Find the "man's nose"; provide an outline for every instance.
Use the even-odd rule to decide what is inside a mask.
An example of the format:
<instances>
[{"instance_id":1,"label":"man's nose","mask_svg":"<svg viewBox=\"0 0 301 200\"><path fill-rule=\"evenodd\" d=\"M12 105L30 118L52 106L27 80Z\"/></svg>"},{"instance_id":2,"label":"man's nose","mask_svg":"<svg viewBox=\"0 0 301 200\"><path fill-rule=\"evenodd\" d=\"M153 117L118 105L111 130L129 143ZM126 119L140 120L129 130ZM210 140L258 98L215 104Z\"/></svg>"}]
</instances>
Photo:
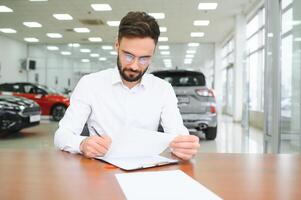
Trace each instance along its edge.
<instances>
[{"instance_id":1,"label":"man's nose","mask_svg":"<svg viewBox=\"0 0 301 200\"><path fill-rule=\"evenodd\" d=\"M131 68L134 70L138 70L139 68L139 62L137 58L135 58L133 63L131 64Z\"/></svg>"}]
</instances>

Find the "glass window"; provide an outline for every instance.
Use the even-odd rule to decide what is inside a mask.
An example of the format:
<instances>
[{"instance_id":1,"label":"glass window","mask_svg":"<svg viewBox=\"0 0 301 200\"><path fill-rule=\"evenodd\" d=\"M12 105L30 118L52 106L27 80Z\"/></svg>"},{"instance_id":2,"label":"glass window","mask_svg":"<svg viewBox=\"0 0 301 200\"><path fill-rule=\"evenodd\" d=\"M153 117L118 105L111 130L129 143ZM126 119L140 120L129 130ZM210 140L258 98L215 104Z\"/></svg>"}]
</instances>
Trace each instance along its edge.
<instances>
[{"instance_id":1,"label":"glass window","mask_svg":"<svg viewBox=\"0 0 301 200\"><path fill-rule=\"evenodd\" d=\"M292 25L293 17L293 13L292 9L287 10L284 14L283 12L282 19L282 34L284 34L291 30L292 30L293 26Z\"/></svg>"}]
</instances>

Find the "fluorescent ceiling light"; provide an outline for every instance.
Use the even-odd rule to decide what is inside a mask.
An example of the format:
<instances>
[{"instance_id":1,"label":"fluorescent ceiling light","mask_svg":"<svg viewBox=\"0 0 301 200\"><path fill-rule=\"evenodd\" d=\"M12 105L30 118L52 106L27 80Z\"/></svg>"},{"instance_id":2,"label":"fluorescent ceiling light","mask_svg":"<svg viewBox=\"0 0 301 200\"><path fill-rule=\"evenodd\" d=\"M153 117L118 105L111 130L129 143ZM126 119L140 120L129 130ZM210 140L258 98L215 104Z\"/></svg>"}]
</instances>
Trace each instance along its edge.
<instances>
[{"instance_id":1,"label":"fluorescent ceiling light","mask_svg":"<svg viewBox=\"0 0 301 200\"><path fill-rule=\"evenodd\" d=\"M95 53L93 53L89 55L91 56L89 57L99 57L99 54Z\"/></svg>"},{"instance_id":2,"label":"fluorescent ceiling light","mask_svg":"<svg viewBox=\"0 0 301 200\"><path fill-rule=\"evenodd\" d=\"M45 2L49 0L30 0L28 1L35 2Z\"/></svg>"},{"instance_id":3,"label":"fluorescent ceiling light","mask_svg":"<svg viewBox=\"0 0 301 200\"><path fill-rule=\"evenodd\" d=\"M267 37L268 36L270 38L271 38L275 35L272 33L268 33Z\"/></svg>"},{"instance_id":4,"label":"fluorescent ceiling light","mask_svg":"<svg viewBox=\"0 0 301 200\"><path fill-rule=\"evenodd\" d=\"M121 21L107 21L107 24L110 26L115 26L113 27L118 26L119 26L120 22Z\"/></svg>"},{"instance_id":5,"label":"fluorescent ceiling light","mask_svg":"<svg viewBox=\"0 0 301 200\"><path fill-rule=\"evenodd\" d=\"M111 11L112 9L110 5L108 4L91 4L91 8L92 6L93 10L98 11Z\"/></svg>"},{"instance_id":6,"label":"fluorescent ceiling light","mask_svg":"<svg viewBox=\"0 0 301 200\"><path fill-rule=\"evenodd\" d=\"M195 56L192 54L186 54L186 56L184 57L189 58L193 58Z\"/></svg>"},{"instance_id":7,"label":"fluorescent ceiling light","mask_svg":"<svg viewBox=\"0 0 301 200\"><path fill-rule=\"evenodd\" d=\"M163 13L147 13L156 19L164 19L165 18L165 14Z\"/></svg>"},{"instance_id":8,"label":"fluorescent ceiling light","mask_svg":"<svg viewBox=\"0 0 301 200\"><path fill-rule=\"evenodd\" d=\"M56 46L47 46L47 49L51 51L55 51L60 49Z\"/></svg>"},{"instance_id":9,"label":"fluorescent ceiling light","mask_svg":"<svg viewBox=\"0 0 301 200\"><path fill-rule=\"evenodd\" d=\"M91 31L87 28L75 28L73 29L75 32L82 33L87 33Z\"/></svg>"},{"instance_id":10,"label":"fluorescent ceiling light","mask_svg":"<svg viewBox=\"0 0 301 200\"><path fill-rule=\"evenodd\" d=\"M68 46L71 47L80 47L80 44L78 43L69 43Z\"/></svg>"},{"instance_id":11,"label":"fluorescent ceiling light","mask_svg":"<svg viewBox=\"0 0 301 200\"><path fill-rule=\"evenodd\" d=\"M110 54L113 55L117 55L117 52L115 51L111 51Z\"/></svg>"},{"instance_id":12,"label":"fluorescent ceiling light","mask_svg":"<svg viewBox=\"0 0 301 200\"><path fill-rule=\"evenodd\" d=\"M63 36L61 34L57 33L47 33L46 35L51 38L62 38Z\"/></svg>"},{"instance_id":13,"label":"fluorescent ceiling light","mask_svg":"<svg viewBox=\"0 0 301 200\"><path fill-rule=\"evenodd\" d=\"M109 45L103 45L102 48L104 50L113 50L113 47Z\"/></svg>"},{"instance_id":14,"label":"fluorescent ceiling light","mask_svg":"<svg viewBox=\"0 0 301 200\"><path fill-rule=\"evenodd\" d=\"M62 51L61 54L64 55L71 55L71 52L67 51Z\"/></svg>"},{"instance_id":15,"label":"fluorescent ceiling light","mask_svg":"<svg viewBox=\"0 0 301 200\"><path fill-rule=\"evenodd\" d=\"M204 37L205 34L202 32L191 32L190 36L193 37Z\"/></svg>"},{"instance_id":16,"label":"fluorescent ceiling light","mask_svg":"<svg viewBox=\"0 0 301 200\"><path fill-rule=\"evenodd\" d=\"M163 62L166 63L170 63L171 65L171 62L172 64L171 59L163 59Z\"/></svg>"},{"instance_id":17,"label":"fluorescent ceiling light","mask_svg":"<svg viewBox=\"0 0 301 200\"><path fill-rule=\"evenodd\" d=\"M100 61L106 61L108 59L104 57L100 57L99 60Z\"/></svg>"},{"instance_id":18,"label":"fluorescent ceiling light","mask_svg":"<svg viewBox=\"0 0 301 200\"><path fill-rule=\"evenodd\" d=\"M293 40L296 42L301 42L301 37L297 37Z\"/></svg>"},{"instance_id":19,"label":"fluorescent ceiling light","mask_svg":"<svg viewBox=\"0 0 301 200\"><path fill-rule=\"evenodd\" d=\"M159 42L164 42L168 41L168 37L159 37L158 41L159 39Z\"/></svg>"},{"instance_id":20,"label":"fluorescent ceiling light","mask_svg":"<svg viewBox=\"0 0 301 200\"><path fill-rule=\"evenodd\" d=\"M89 49L80 49L80 52L85 53L90 53L92 51Z\"/></svg>"},{"instance_id":21,"label":"fluorescent ceiling light","mask_svg":"<svg viewBox=\"0 0 301 200\"><path fill-rule=\"evenodd\" d=\"M89 40L91 42L102 42L102 38L98 37L90 37Z\"/></svg>"},{"instance_id":22,"label":"fluorescent ceiling light","mask_svg":"<svg viewBox=\"0 0 301 200\"><path fill-rule=\"evenodd\" d=\"M16 33L17 31L13 29L9 28L2 28L1 27L0 32L7 33Z\"/></svg>"},{"instance_id":23,"label":"fluorescent ceiling light","mask_svg":"<svg viewBox=\"0 0 301 200\"><path fill-rule=\"evenodd\" d=\"M87 63L91 61L88 59L81 59L81 62Z\"/></svg>"},{"instance_id":24,"label":"fluorescent ceiling light","mask_svg":"<svg viewBox=\"0 0 301 200\"><path fill-rule=\"evenodd\" d=\"M34 42L32 43L36 42L39 42L39 39L32 37L31 37L24 38L24 41L29 42Z\"/></svg>"},{"instance_id":25,"label":"fluorescent ceiling light","mask_svg":"<svg viewBox=\"0 0 301 200\"><path fill-rule=\"evenodd\" d=\"M3 5L0 5L0 12L12 12L14 11L10 8Z\"/></svg>"},{"instance_id":26,"label":"fluorescent ceiling light","mask_svg":"<svg viewBox=\"0 0 301 200\"><path fill-rule=\"evenodd\" d=\"M188 46L191 47L197 47L201 44L197 43L188 43Z\"/></svg>"},{"instance_id":27,"label":"fluorescent ceiling light","mask_svg":"<svg viewBox=\"0 0 301 200\"><path fill-rule=\"evenodd\" d=\"M168 51L161 51L161 53L160 51L161 55L170 55L170 52Z\"/></svg>"},{"instance_id":28,"label":"fluorescent ceiling light","mask_svg":"<svg viewBox=\"0 0 301 200\"><path fill-rule=\"evenodd\" d=\"M208 20L195 20L193 23L194 26L208 26L210 23L210 21Z\"/></svg>"},{"instance_id":29,"label":"fluorescent ceiling light","mask_svg":"<svg viewBox=\"0 0 301 200\"><path fill-rule=\"evenodd\" d=\"M196 50L187 50L186 53L189 54L195 54L196 52Z\"/></svg>"},{"instance_id":30,"label":"fluorescent ceiling light","mask_svg":"<svg viewBox=\"0 0 301 200\"><path fill-rule=\"evenodd\" d=\"M58 20L73 20L73 17L71 15L67 14L53 14L53 17L57 19Z\"/></svg>"},{"instance_id":31,"label":"fluorescent ceiling light","mask_svg":"<svg viewBox=\"0 0 301 200\"><path fill-rule=\"evenodd\" d=\"M167 27L159 27L161 33L162 32L167 32Z\"/></svg>"},{"instance_id":32,"label":"fluorescent ceiling light","mask_svg":"<svg viewBox=\"0 0 301 200\"><path fill-rule=\"evenodd\" d=\"M192 63L192 59L184 59L184 64L191 64Z\"/></svg>"},{"instance_id":33,"label":"fluorescent ceiling light","mask_svg":"<svg viewBox=\"0 0 301 200\"><path fill-rule=\"evenodd\" d=\"M160 45L159 48L161 50L168 50L169 48L169 46L167 45Z\"/></svg>"},{"instance_id":34,"label":"fluorescent ceiling light","mask_svg":"<svg viewBox=\"0 0 301 200\"><path fill-rule=\"evenodd\" d=\"M31 28L38 28L43 26L39 23L37 22L36 22L23 22L23 26L24 25Z\"/></svg>"},{"instance_id":35,"label":"fluorescent ceiling light","mask_svg":"<svg viewBox=\"0 0 301 200\"><path fill-rule=\"evenodd\" d=\"M200 10L215 10L217 8L218 4L219 3L199 3L198 8Z\"/></svg>"},{"instance_id":36,"label":"fluorescent ceiling light","mask_svg":"<svg viewBox=\"0 0 301 200\"><path fill-rule=\"evenodd\" d=\"M292 23L293 26L297 26L301 24L301 21L297 20L293 20Z\"/></svg>"}]
</instances>

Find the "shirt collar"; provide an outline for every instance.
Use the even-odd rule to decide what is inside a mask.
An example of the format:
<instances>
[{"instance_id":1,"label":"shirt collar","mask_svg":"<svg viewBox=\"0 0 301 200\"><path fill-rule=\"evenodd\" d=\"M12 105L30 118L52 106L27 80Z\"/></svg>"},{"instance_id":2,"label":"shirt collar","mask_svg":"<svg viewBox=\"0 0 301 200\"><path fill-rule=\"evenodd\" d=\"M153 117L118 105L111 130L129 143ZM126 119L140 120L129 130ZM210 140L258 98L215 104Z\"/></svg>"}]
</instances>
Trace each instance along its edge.
<instances>
[{"instance_id":1,"label":"shirt collar","mask_svg":"<svg viewBox=\"0 0 301 200\"><path fill-rule=\"evenodd\" d=\"M118 84L118 83L122 84L122 80L120 75L119 72L118 68L116 68L118 67L114 68L111 81L112 83L112 85ZM148 78L149 74L145 73L142 78L141 83L140 81L140 86L144 87L144 88L148 87L149 83L149 82Z\"/></svg>"}]
</instances>

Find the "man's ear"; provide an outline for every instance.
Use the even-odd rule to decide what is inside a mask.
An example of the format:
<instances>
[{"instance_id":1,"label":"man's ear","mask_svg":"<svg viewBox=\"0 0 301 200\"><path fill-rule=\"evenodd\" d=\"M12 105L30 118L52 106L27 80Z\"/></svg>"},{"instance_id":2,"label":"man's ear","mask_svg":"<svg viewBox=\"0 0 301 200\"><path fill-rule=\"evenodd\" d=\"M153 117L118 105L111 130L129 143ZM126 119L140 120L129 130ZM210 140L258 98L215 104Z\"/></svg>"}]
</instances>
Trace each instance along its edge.
<instances>
[{"instance_id":1,"label":"man's ear","mask_svg":"<svg viewBox=\"0 0 301 200\"><path fill-rule=\"evenodd\" d=\"M119 48L119 43L117 38L115 41L115 46L114 44L115 48L115 51L118 52Z\"/></svg>"}]
</instances>

